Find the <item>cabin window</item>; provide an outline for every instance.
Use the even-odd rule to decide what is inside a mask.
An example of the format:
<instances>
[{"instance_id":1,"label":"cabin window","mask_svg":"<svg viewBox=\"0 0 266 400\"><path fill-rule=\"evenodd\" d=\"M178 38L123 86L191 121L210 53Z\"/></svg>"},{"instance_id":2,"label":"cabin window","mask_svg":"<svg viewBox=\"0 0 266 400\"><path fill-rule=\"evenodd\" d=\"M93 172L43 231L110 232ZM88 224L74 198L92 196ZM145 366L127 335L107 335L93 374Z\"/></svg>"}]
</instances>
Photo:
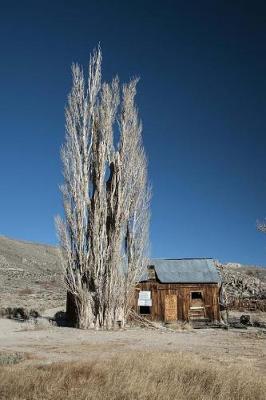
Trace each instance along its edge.
<instances>
[{"instance_id":1,"label":"cabin window","mask_svg":"<svg viewBox=\"0 0 266 400\"><path fill-rule=\"evenodd\" d=\"M202 292L191 292L191 299L194 300L199 300L201 299L202 301Z\"/></svg>"},{"instance_id":2,"label":"cabin window","mask_svg":"<svg viewBox=\"0 0 266 400\"><path fill-rule=\"evenodd\" d=\"M151 314L151 307L149 306L140 306L139 309L140 314L145 314L143 315Z\"/></svg>"}]
</instances>

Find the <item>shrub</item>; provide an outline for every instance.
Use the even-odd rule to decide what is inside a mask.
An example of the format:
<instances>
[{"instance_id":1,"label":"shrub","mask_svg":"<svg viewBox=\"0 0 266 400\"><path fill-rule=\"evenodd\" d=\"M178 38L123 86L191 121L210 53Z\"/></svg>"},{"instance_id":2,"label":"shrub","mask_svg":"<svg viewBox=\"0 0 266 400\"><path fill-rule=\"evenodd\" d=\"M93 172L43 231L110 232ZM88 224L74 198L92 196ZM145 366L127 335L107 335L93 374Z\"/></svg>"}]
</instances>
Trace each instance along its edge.
<instances>
[{"instance_id":1,"label":"shrub","mask_svg":"<svg viewBox=\"0 0 266 400\"><path fill-rule=\"evenodd\" d=\"M30 318L38 318L40 315L38 311L33 309L31 309L29 310L23 307L9 307L5 308L1 308L0 311L0 317L3 317L11 319L18 319L27 320Z\"/></svg>"},{"instance_id":2,"label":"shrub","mask_svg":"<svg viewBox=\"0 0 266 400\"><path fill-rule=\"evenodd\" d=\"M7 365L17 364L18 363L23 360L23 356L21 354L17 353L0 353L0 366Z\"/></svg>"},{"instance_id":3,"label":"shrub","mask_svg":"<svg viewBox=\"0 0 266 400\"><path fill-rule=\"evenodd\" d=\"M20 324L20 328L19 331L26 331L41 330L45 330L53 328L54 324L53 321L43 318L38 318L34 319L30 318L31 319L26 320Z\"/></svg>"},{"instance_id":4,"label":"shrub","mask_svg":"<svg viewBox=\"0 0 266 400\"><path fill-rule=\"evenodd\" d=\"M22 289L18 291L18 295L20 296L29 295L33 294L34 292L33 290L29 288L24 288L26 289Z\"/></svg>"}]
</instances>

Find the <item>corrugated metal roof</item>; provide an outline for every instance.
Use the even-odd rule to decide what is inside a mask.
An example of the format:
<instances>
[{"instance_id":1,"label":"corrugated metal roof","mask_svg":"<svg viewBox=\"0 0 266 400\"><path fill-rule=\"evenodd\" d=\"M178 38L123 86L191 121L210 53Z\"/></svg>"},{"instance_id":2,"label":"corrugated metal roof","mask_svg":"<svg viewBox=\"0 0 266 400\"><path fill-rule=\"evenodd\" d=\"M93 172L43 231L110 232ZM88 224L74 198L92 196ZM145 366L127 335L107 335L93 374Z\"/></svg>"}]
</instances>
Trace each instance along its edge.
<instances>
[{"instance_id":1,"label":"corrugated metal roof","mask_svg":"<svg viewBox=\"0 0 266 400\"><path fill-rule=\"evenodd\" d=\"M215 266L214 260L210 258L194 258L192 259L151 259L149 265L154 267L158 278L160 282L165 283L217 283L221 281L221 279ZM147 280L147 274L144 274L142 281Z\"/></svg>"}]
</instances>

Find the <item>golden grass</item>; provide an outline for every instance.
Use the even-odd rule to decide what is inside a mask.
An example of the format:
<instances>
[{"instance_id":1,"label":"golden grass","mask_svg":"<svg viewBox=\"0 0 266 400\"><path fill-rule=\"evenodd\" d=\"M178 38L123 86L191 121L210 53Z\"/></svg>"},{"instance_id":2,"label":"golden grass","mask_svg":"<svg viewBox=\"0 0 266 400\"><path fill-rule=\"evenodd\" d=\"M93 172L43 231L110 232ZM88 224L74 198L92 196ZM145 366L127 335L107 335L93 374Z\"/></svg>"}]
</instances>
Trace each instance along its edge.
<instances>
[{"instance_id":1,"label":"golden grass","mask_svg":"<svg viewBox=\"0 0 266 400\"><path fill-rule=\"evenodd\" d=\"M180 354L166 353L142 353L131 355L121 355L109 360L81 363L61 363L38 366L29 366L19 365L0 367L0 399L11 400L71 400L156 400L160 399L167 400L248 400L265 400L266 385L261 376L257 376L256 372L251 369L220 366L204 362L195 357Z\"/></svg>"}]
</instances>

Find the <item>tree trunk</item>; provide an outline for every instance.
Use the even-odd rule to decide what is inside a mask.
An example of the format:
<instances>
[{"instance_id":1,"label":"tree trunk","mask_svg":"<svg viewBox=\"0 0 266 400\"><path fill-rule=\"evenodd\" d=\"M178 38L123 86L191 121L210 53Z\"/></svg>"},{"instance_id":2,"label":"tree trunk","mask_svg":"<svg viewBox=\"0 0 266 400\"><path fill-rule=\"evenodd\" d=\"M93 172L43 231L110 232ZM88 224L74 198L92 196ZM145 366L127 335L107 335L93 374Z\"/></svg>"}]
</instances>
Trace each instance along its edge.
<instances>
[{"instance_id":1,"label":"tree trunk","mask_svg":"<svg viewBox=\"0 0 266 400\"><path fill-rule=\"evenodd\" d=\"M66 319L69 325L73 327L76 327L78 324L78 312L74 296L70 291L67 291L66 310Z\"/></svg>"},{"instance_id":2,"label":"tree trunk","mask_svg":"<svg viewBox=\"0 0 266 400\"><path fill-rule=\"evenodd\" d=\"M92 313L90 312L90 308L88 303L82 302L79 301L78 298L69 291L67 292L66 313L66 319L69 325L73 327L76 327L82 329L87 329L93 327L92 320Z\"/></svg>"}]
</instances>

